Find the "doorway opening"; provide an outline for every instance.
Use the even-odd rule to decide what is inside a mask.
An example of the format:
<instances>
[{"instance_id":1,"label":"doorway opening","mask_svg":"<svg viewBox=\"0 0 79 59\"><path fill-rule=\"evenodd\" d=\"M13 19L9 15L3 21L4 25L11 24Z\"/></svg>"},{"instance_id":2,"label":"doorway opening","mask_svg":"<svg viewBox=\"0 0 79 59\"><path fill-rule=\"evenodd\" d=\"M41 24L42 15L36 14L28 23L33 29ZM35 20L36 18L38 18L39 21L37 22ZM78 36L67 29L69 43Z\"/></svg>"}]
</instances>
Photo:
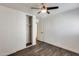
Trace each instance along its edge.
<instances>
[{"instance_id":1,"label":"doorway opening","mask_svg":"<svg viewBox=\"0 0 79 59\"><path fill-rule=\"evenodd\" d=\"M32 45L32 16L28 16L27 14L28 22L28 37L27 41L26 46L28 46Z\"/></svg>"}]
</instances>

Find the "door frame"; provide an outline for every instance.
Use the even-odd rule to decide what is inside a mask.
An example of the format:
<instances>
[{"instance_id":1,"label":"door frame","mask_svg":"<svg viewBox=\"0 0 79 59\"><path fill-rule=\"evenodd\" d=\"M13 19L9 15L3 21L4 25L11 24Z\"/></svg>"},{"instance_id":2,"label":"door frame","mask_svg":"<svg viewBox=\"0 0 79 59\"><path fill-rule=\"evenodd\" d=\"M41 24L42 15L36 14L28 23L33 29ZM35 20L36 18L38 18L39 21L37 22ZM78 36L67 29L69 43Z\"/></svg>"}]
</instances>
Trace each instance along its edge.
<instances>
[{"instance_id":1,"label":"door frame","mask_svg":"<svg viewBox=\"0 0 79 59\"><path fill-rule=\"evenodd\" d=\"M28 46L26 45L26 47L30 47L31 46L36 45L36 41L37 33L37 25L36 20L36 16L32 15L26 15L26 17L29 16L33 17L32 18L32 31L31 29L32 33L32 44ZM25 40L27 41L27 39ZM25 43L27 44L27 42ZM27 24L26 23L26 25L27 25Z\"/></svg>"}]
</instances>

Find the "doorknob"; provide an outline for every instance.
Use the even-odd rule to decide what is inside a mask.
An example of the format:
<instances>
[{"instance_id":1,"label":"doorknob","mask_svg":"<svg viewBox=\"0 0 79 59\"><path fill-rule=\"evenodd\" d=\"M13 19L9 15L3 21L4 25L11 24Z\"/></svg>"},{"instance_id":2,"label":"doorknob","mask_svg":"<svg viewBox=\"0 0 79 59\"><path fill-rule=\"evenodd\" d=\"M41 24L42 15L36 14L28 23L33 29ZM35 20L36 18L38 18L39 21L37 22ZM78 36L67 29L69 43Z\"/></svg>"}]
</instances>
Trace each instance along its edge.
<instances>
[{"instance_id":1,"label":"doorknob","mask_svg":"<svg viewBox=\"0 0 79 59\"><path fill-rule=\"evenodd\" d=\"M40 33L43 34L43 32Z\"/></svg>"}]
</instances>

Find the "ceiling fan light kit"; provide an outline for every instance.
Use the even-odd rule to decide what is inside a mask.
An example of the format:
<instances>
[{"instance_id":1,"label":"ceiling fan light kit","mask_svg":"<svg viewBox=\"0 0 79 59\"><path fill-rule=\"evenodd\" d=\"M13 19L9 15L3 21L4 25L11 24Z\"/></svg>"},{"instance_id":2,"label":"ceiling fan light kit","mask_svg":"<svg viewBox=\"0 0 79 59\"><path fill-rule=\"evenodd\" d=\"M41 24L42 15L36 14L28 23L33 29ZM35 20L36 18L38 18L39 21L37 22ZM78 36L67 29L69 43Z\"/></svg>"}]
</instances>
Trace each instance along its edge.
<instances>
[{"instance_id":1,"label":"ceiling fan light kit","mask_svg":"<svg viewBox=\"0 0 79 59\"><path fill-rule=\"evenodd\" d=\"M46 13L47 11L48 10L45 9L41 10L41 13Z\"/></svg>"}]
</instances>

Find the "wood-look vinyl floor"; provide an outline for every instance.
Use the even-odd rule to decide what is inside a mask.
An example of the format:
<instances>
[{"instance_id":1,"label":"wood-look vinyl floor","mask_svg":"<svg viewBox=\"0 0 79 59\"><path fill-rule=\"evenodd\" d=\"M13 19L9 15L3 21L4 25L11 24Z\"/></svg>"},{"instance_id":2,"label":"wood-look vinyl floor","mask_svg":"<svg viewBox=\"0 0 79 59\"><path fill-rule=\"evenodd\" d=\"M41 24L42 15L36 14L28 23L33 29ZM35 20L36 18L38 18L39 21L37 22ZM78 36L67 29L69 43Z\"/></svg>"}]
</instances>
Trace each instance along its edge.
<instances>
[{"instance_id":1,"label":"wood-look vinyl floor","mask_svg":"<svg viewBox=\"0 0 79 59\"><path fill-rule=\"evenodd\" d=\"M44 42L38 41L37 42L38 44L34 46L24 49L10 55L8 56L79 56L79 54L66 50L55 46L49 44Z\"/></svg>"}]
</instances>

